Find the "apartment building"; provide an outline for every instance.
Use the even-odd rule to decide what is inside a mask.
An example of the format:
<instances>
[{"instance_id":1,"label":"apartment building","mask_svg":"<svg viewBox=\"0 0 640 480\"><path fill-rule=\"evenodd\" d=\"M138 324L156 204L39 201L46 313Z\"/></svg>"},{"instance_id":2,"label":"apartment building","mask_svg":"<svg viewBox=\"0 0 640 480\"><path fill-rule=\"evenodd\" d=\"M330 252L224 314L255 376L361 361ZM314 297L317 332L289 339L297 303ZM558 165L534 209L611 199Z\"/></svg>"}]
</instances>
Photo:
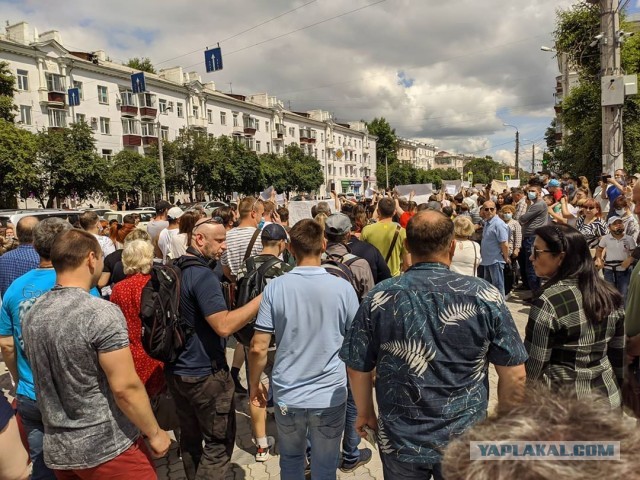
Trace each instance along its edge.
<instances>
[{"instance_id":1,"label":"apartment building","mask_svg":"<svg viewBox=\"0 0 640 480\"><path fill-rule=\"evenodd\" d=\"M408 163L420 169L427 170L434 168L434 160L437 149L435 145L406 138L398 138L397 157L400 162Z\"/></svg>"},{"instance_id":2,"label":"apartment building","mask_svg":"<svg viewBox=\"0 0 640 480\"><path fill-rule=\"evenodd\" d=\"M337 191L345 193L361 193L368 188L376 188L376 137L369 134L363 122L337 123L329 112L318 110L295 112L285 109L282 101L265 93L250 95L227 94L216 90L214 82L204 82L197 72L186 72L179 66L161 70L156 74L145 73L146 92L138 94L132 92L131 75L137 71L110 60L105 51L86 52L72 51L64 46L59 32L54 30L39 34L26 21L6 27L6 34L0 36L0 61L6 61L17 80L14 100L19 109L17 120L22 127L34 131L65 127L74 122L87 122L94 132L98 152L107 158L126 148L142 153L160 140L173 141L185 127L215 137L227 134L257 153L282 153L287 145L294 143L318 160L323 170L325 180L319 191L326 192L333 183ZM79 105L69 105L68 88L79 88Z\"/></svg>"},{"instance_id":3,"label":"apartment building","mask_svg":"<svg viewBox=\"0 0 640 480\"><path fill-rule=\"evenodd\" d=\"M462 179L463 172L463 168L467 163L475 158L474 156L470 155L453 154L445 151L440 151L435 155L434 164L434 168L440 168L444 169L453 168L457 170L460 174Z\"/></svg>"}]
</instances>

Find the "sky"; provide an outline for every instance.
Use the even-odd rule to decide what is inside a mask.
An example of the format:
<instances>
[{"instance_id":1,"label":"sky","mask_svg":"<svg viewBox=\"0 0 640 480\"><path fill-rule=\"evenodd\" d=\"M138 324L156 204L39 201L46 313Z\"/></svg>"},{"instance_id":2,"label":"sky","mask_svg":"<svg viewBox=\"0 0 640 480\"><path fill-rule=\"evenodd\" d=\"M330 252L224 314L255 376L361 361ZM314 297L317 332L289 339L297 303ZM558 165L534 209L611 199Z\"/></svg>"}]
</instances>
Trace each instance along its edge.
<instances>
[{"instance_id":1,"label":"sky","mask_svg":"<svg viewBox=\"0 0 640 480\"><path fill-rule=\"evenodd\" d=\"M12 23L24 20L41 32L53 29L59 30L65 47L84 51L105 50L111 59L123 62L132 57L149 57L157 69L181 65L187 71L199 71L204 82L213 81L219 91L249 94L266 92L277 97L295 112L316 109L329 110L339 122L385 117L401 136L434 143L439 149L482 156L491 155L498 161L514 164L515 129L502 124L516 125L521 135L521 162L531 158L532 144L540 153L545 145L543 135L553 116L555 78L558 73L554 53L540 51L542 45L552 46L556 8L569 8L573 0L373 0L252 0L216 1L193 0L153 1L149 0L69 1L0 0L0 19ZM203 50L219 44L223 50L224 70L208 74L204 72ZM629 1L629 12L640 12L640 0Z\"/></svg>"}]
</instances>

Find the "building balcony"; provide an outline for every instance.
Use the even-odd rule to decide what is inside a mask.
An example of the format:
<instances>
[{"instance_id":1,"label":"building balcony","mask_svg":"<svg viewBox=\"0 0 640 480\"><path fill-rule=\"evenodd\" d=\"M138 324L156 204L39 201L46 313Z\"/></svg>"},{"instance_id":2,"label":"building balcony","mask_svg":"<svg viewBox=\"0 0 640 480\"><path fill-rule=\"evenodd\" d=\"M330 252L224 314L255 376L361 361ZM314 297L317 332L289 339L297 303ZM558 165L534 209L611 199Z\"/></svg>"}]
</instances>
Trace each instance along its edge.
<instances>
[{"instance_id":1,"label":"building balcony","mask_svg":"<svg viewBox=\"0 0 640 480\"><path fill-rule=\"evenodd\" d=\"M157 108L149 107L140 107L140 114L141 118L148 118L155 119L157 115Z\"/></svg>"},{"instance_id":2,"label":"building balcony","mask_svg":"<svg viewBox=\"0 0 640 480\"><path fill-rule=\"evenodd\" d=\"M124 134L123 137L123 146L138 146L142 145L142 139L141 135L137 134Z\"/></svg>"},{"instance_id":3,"label":"building balcony","mask_svg":"<svg viewBox=\"0 0 640 480\"><path fill-rule=\"evenodd\" d=\"M142 144L145 146L157 145L158 143L158 138L154 136L143 136L142 139Z\"/></svg>"},{"instance_id":4,"label":"building balcony","mask_svg":"<svg viewBox=\"0 0 640 480\"><path fill-rule=\"evenodd\" d=\"M133 105L121 105L120 107L121 115L124 116L136 116L138 112L138 107Z\"/></svg>"},{"instance_id":5,"label":"building balcony","mask_svg":"<svg viewBox=\"0 0 640 480\"><path fill-rule=\"evenodd\" d=\"M40 103L44 103L52 107L64 107L66 104L66 92L56 91L40 90Z\"/></svg>"},{"instance_id":6,"label":"building balcony","mask_svg":"<svg viewBox=\"0 0 640 480\"><path fill-rule=\"evenodd\" d=\"M245 115L243 118L243 124L244 134L252 136L255 135L257 128L257 120L251 116Z\"/></svg>"},{"instance_id":7,"label":"building balcony","mask_svg":"<svg viewBox=\"0 0 640 480\"><path fill-rule=\"evenodd\" d=\"M562 105L561 103L558 103L554 105L554 109L556 114L561 114L563 110Z\"/></svg>"},{"instance_id":8,"label":"building balcony","mask_svg":"<svg viewBox=\"0 0 640 480\"><path fill-rule=\"evenodd\" d=\"M240 135L240 136L244 135L244 127L239 125L234 125L232 130L232 134L235 135Z\"/></svg>"},{"instance_id":9,"label":"building balcony","mask_svg":"<svg viewBox=\"0 0 640 480\"><path fill-rule=\"evenodd\" d=\"M65 127L61 126L50 126L49 128L48 126L48 131L51 132L59 132L63 131Z\"/></svg>"},{"instance_id":10,"label":"building balcony","mask_svg":"<svg viewBox=\"0 0 640 480\"><path fill-rule=\"evenodd\" d=\"M193 116L189 116L188 121L190 127L200 129L207 129L207 123L208 123L205 118L198 118Z\"/></svg>"},{"instance_id":11,"label":"building balcony","mask_svg":"<svg viewBox=\"0 0 640 480\"><path fill-rule=\"evenodd\" d=\"M276 135L274 138L277 140L282 140L284 137L286 130L286 128L284 124L278 123L275 126L275 131Z\"/></svg>"}]
</instances>

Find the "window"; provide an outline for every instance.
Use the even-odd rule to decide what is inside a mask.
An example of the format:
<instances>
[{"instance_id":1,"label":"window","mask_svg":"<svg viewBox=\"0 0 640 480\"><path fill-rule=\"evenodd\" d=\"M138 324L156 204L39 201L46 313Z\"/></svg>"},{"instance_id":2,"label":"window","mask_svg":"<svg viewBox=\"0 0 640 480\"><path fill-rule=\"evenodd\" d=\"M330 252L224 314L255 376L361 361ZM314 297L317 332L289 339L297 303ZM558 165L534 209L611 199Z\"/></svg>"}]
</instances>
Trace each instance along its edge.
<instances>
[{"instance_id":1,"label":"window","mask_svg":"<svg viewBox=\"0 0 640 480\"><path fill-rule=\"evenodd\" d=\"M260 152L261 150L261 141L256 141L255 144L256 148L256 152Z\"/></svg>"},{"instance_id":2,"label":"window","mask_svg":"<svg viewBox=\"0 0 640 480\"><path fill-rule=\"evenodd\" d=\"M256 119L254 123L255 123L255 125L256 131L260 131L260 121Z\"/></svg>"},{"instance_id":3,"label":"window","mask_svg":"<svg viewBox=\"0 0 640 480\"><path fill-rule=\"evenodd\" d=\"M270 132L270 125L269 121L265 121L265 130L267 133Z\"/></svg>"},{"instance_id":4,"label":"window","mask_svg":"<svg viewBox=\"0 0 640 480\"><path fill-rule=\"evenodd\" d=\"M266 142L266 151L267 153L271 153L271 146L270 142Z\"/></svg>"},{"instance_id":5,"label":"window","mask_svg":"<svg viewBox=\"0 0 640 480\"><path fill-rule=\"evenodd\" d=\"M324 133L321 132L320 135L320 139L323 143L324 141Z\"/></svg>"},{"instance_id":6,"label":"window","mask_svg":"<svg viewBox=\"0 0 640 480\"><path fill-rule=\"evenodd\" d=\"M110 149L102 149L102 157L107 160L109 161L112 160L113 156L113 151Z\"/></svg>"},{"instance_id":7,"label":"window","mask_svg":"<svg viewBox=\"0 0 640 480\"><path fill-rule=\"evenodd\" d=\"M325 158L325 150L321 150L321 159L324 160Z\"/></svg>"},{"instance_id":8,"label":"window","mask_svg":"<svg viewBox=\"0 0 640 480\"><path fill-rule=\"evenodd\" d=\"M106 86L102 86L98 85L97 87L98 95L98 100L100 104L108 104L108 89Z\"/></svg>"},{"instance_id":9,"label":"window","mask_svg":"<svg viewBox=\"0 0 640 480\"><path fill-rule=\"evenodd\" d=\"M31 106L21 105L20 106L20 122L24 125L30 125L32 124L31 115Z\"/></svg>"},{"instance_id":10,"label":"window","mask_svg":"<svg viewBox=\"0 0 640 480\"><path fill-rule=\"evenodd\" d=\"M140 106L142 107L151 108L155 108L155 95L150 93L144 93L140 94Z\"/></svg>"},{"instance_id":11,"label":"window","mask_svg":"<svg viewBox=\"0 0 640 480\"><path fill-rule=\"evenodd\" d=\"M78 123L86 123L86 116L87 115L78 113L75 117L75 122Z\"/></svg>"},{"instance_id":12,"label":"window","mask_svg":"<svg viewBox=\"0 0 640 480\"><path fill-rule=\"evenodd\" d=\"M134 119L126 118L122 118L123 135L138 135L137 121Z\"/></svg>"},{"instance_id":13,"label":"window","mask_svg":"<svg viewBox=\"0 0 640 480\"><path fill-rule=\"evenodd\" d=\"M64 86L63 77L59 75L47 74L46 77L47 81L47 85L48 91L53 92L64 92Z\"/></svg>"},{"instance_id":14,"label":"window","mask_svg":"<svg viewBox=\"0 0 640 480\"><path fill-rule=\"evenodd\" d=\"M178 102L176 106L177 108L177 116L181 118L184 116L184 112L183 105L181 102Z\"/></svg>"},{"instance_id":15,"label":"window","mask_svg":"<svg viewBox=\"0 0 640 480\"><path fill-rule=\"evenodd\" d=\"M166 114L167 112L167 100L165 99L159 99L158 106L159 104L159 112L162 114Z\"/></svg>"},{"instance_id":16,"label":"window","mask_svg":"<svg viewBox=\"0 0 640 480\"><path fill-rule=\"evenodd\" d=\"M73 87L78 89L79 93L79 98L80 100L84 100L83 91L83 83L78 81L74 81L73 83Z\"/></svg>"},{"instance_id":17,"label":"window","mask_svg":"<svg viewBox=\"0 0 640 480\"><path fill-rule=\"evenodd\" d=\"M28 76L28 72L25 70L17 70L17 89L23 91L28 91L29 87Z\"/></svg>"},{"instance_id":18,"label":"window","mask_svg":"<svg viewBox=\"0 0 640 480\"><path fill-rule=\"evenodd\" d=\"M49 117L49 127L66 127L66 114L65 110L55 109L49 109L48 113Z\"/></svg>"},{"instance_id":19,"label":"window","mask_svg":"<svg viewBox=\"0 0 640 480\"><path fill-rule=\"evenodd\" d=\"M131 90L124 90L120 92L120 96L121 106L136 106L135 100L135 96Z\"/></svg>"},{"instance_id":20,"label":"window","mask_svg":"<svg viewBox=\"0 0 640 480\"><path fill-rule=\"evenodd\" d=\"M342 137L339 136L338 139L338 144L341 145L342 145Z\"/></svg>"},{"instance_id":21,"label":"window","mask_svg":"<svg viewBox=\"0 0 640 480\"><path fill-rule=\"evenodd\" d=\"M289 127L289 135L293 137L295 137L295 127Z\"/></svg>"},{"instance_id":22,"label":"window","mask_svg":"<svg viewBox=\"0 0 640 480\"><path fill-rule=\"evenodd\" d=\"M192 108L192 116L196 119L200 118L199 117L199 107L194 105Z\"/></svg>"},{"instance_id":23,"label":"window","mask_svg":"<svg viewBox=\"0 0 640 480\"><path fill-rule=\"evenodd\" d=\"M141 125L141 134L144 136L152 136L150 137L156 136L155 131L155 127L154 123L150 122L142 122Z\"/></svg>"},{"instance_id":24,"label":"window","mask_svg":"<svg viewBox=\"0 0 640 480\"><path fill-rule=\"evenodd\" d=\"M161 129L161 137L163 141L169 141L169 127L165 126L162 126Z\"/></svg>"},{"instance_id":25,"label":"window","mask_svg":"<svg viewBox=\"0 0 640 480\"><path fill-rule=\"evenodd\" d=\"M226 112L220 112L220 119L221 125L226 125Z\"/></svg>"},{"instance_id":26,"label":"window","mask_svg":"<svg viewBox=\"0 0 640 480\"><path fill-rule=\"evenodd\" d=\"M235 127L239 126L238 115L238 113L233 113L233 126Z\"/></svg>"},{"instance_id":27,"label":"window","mask_svg":"<svg viewBox=\"0 0 640 480\"><path fill-rule=\"evenodd\" d=\"M314 151L314 156L317 160L318 158L318 151L317 147Z\"/></svg>"},{"instance_id":28,"label":"window","mask_svg":"<svg viewBox=\"0 0 640 480\"><path fill-rule=\"evenodd\" d=\"M208 138L212 140L213 139L215 138L215 135L212 133L208 133Z\"/></svg>"},{"instance_id":29,"label":"window","mask_svg":"<svg viewBox=\"0 0 640 480\"><path fill-rule=\"evenodd\" d=\"M101 134L108 135L110 135L110 119L107 117L100 117L100 130Z\"/></svg>"},{"instance_id":30,"label":"window","mask_svg":"<svg viewBox=\"0 0 640 480\"><path fill-rule=\"evenodd\" d=\"M207 118L209 124L213 123L213 111L210 109L208 109L207 112Z\"/></svg>"}]
</instances>

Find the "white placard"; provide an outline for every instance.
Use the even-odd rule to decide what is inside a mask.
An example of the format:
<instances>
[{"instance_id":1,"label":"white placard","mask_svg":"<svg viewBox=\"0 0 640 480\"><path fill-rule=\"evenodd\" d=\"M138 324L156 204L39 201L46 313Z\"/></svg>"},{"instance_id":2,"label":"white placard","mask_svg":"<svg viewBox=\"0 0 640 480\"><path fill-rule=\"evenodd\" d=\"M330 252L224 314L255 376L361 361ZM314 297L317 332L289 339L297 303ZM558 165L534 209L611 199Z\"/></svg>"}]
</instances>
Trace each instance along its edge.
<instances>
[{"instance_id":1,"label":"white placard","mask_svg":"<svg viewBox=\"0 0 640 480\"><path fill-rule=\"evenodd\" d=\"M311 208L323 200L310 200L306 201L290 201L287 207L289 211L289 225L292 226L300 220L307 218L312 218L311 213ZM330 200L324 200L328 204L331 212L335 211L334 199Z\"/></svg>"},{"instance_id":2,"label":"white placard","mask_svg":"<svg viewBox=\"0 0 640 480\"><path fill-rule=\"evenodd\" d=\"M260 193L260 199L264 200L265 201L270 200L272 192L273 192L274 188L275 187L271 186L264 191Z\"/></svg>"},{"instance_id":3,"label":"white placard","mask_svg":"<svg viewBox=\"0 0 640 480\"><path fill-rule=\"evenodd\" d=\"M499 194L503 193L503 191L507 189L507 181L493 180L491 184L491 190L494 191Z\"/></svg>"},{"instance_id":4,"label":"white placard","mask_svg":"<svg viewBox=\"0 0 640 480\"><path fill-rule=\"evenodd\" d=\"M509 189L513 188L517 188L520 187L520 180L518 179L514 179L512 180L507 180L506 182Z\"/></svg>"},{"instance_id":5,"label":"white placard","mask_svg":"<svg viewBox=\"0 0 640 480\"><path fill-rule=\"evenodd\" d=\"M373 198L375 192L373 191L375 190L368 188L365 192L365 198Z\"/></svg>"},{"instance_id":6,"label":"white placard","mask_svg":"<svg viewBox=\"0 0 640 480\"><path fill-rule=\"evenodd\" d=\"M398 193L399 196L404 196L408 197L413 190L416 196L426 195L428 196L433 193L433 187L431 183L427 184L421 184L399 185L394 188Z\"/></svg>"},{"instance_id":7,"label":"white placard","mask_svg":"<svg viewBox=\"0 0 640 480\"><path fill-rule=\"evenodd\" d=\"M285 194L284 193L282 194L277 194L276 197L276 204L279 205L284 205L286 202Z\"/></svg>"},{"instance_id":8,"label":"white placard","mask_svg":"<svg viewBox=\"0 0 640 480\"><path fill-rule=\"evenodd\" d=\"M460 191L462 182L460 181L462 180L443 180L442 183L442 187L445 192L450 195L454 196Z\"/></svg>"}]
</instances>

